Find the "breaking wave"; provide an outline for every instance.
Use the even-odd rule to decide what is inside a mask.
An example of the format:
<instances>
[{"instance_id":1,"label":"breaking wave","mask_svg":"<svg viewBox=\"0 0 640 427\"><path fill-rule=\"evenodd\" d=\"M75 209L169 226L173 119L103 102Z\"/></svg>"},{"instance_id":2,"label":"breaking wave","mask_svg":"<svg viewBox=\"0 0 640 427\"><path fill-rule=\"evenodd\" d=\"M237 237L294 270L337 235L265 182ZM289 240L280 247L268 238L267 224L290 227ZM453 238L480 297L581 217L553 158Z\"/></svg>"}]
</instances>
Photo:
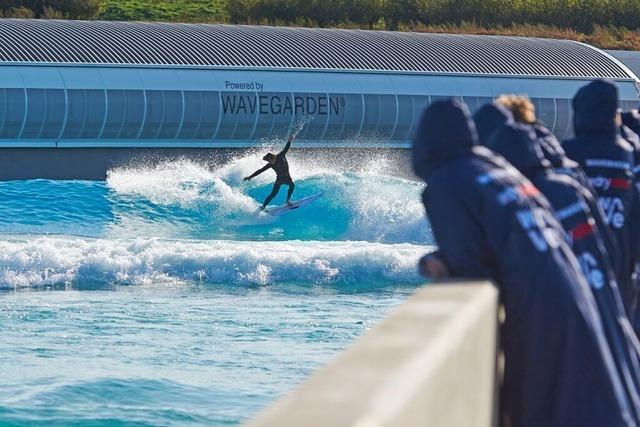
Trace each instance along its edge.
<instances>
[{"instance_id":1,"label":"breaking wave","mask_svg":"<svg viewBox=\"0 0 640 427\"><path fill-rule=\"evenodd\" d=\"M215 166L185 160L110 170L107 182L30 180L0 183L0 287L11 288L37 286L128 284L167 282L201 282L209 284L263 284L289 282L322 283L414 282L418 280L415 270L416 259L433 241L420 199L423 184L392 176L384 159L370 162L358 169L347 171L291 155L292 174L297 183L294 199L325 190L324 196L312 204L278 217L256 212L260 204L270 191L274 176L270 170L246 183L242 178L263 165L258 154L252 153ZM284 203L284 188L273 204Z\"/></svg>"},{"instance_id":2,"label":"breaking wave","mask_svg":"<svg viewBox=\"0 0 640 427\"><path fill-rule=\"evenodd\" d=\"M101 287L109 285L147 285L163 283L192 283L210 285L268 285L274 283L294 283L374 286L378 284L399 283L417 283L416 261L425 251L425 247L408 244L386 244L362 242L308 242L296 241L274 242L190 241L175 241L152 238L122 239L94 239L49 236L29 239L7 238L0 240L0 288L13 288L73 285L83 287Z\"/></svg>"}]
</instances>

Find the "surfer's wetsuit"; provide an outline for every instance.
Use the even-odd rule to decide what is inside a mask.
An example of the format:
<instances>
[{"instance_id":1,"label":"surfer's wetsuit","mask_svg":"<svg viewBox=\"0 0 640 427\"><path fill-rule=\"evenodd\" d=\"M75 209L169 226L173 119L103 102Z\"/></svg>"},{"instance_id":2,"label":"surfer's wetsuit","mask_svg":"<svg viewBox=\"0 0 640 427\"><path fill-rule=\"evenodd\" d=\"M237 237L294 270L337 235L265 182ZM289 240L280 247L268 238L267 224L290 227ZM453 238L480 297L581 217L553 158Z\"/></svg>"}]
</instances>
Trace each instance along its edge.
<instances>
[{"instance_id":1,"label":"surfer's wetsuit","mask_svg":"<svg viewBox=\"0 0 640 427\"><path fill-rule=\"evenodd\" d=\"M289 202L295 188L295 184L290 175L288 161L287 163L286 155L291 145L292 140L290 138L281 152L276 155L276 159L274 164L269 163L249 176L250 179L271 168L276 172L276 179L271 193L267 197L262 206L262 210L266 207L278 193L282 185L285 184L289 186L287 197L287 203Z\"/></svg>"}]
</instances>

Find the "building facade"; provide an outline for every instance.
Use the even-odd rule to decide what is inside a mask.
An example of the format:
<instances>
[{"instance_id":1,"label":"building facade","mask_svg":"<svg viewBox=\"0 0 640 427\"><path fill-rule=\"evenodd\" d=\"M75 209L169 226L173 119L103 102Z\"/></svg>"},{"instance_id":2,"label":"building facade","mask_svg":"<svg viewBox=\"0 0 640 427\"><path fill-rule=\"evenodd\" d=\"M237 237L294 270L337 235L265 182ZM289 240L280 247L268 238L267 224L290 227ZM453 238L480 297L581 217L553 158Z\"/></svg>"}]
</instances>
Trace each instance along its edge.
<instances>
[{"instance_id":1,"label":"building facade","mask_svg":"<svg viewBox=\"0 0 640 427\"><path fill-rule=\"evenodd\" d=\"M579 87L596 77L615 80L620 90L622 108L635 107L638 102L637 78L628 68L607 53L587 45L569 41L528 38L220 25L100 22L0 19L0 148L16 150L30 148L175 149L252 147L285 136L296 127L302 127L297 139L299 147L406 148L421 111L433 101L454 96L466 102L472 111L502 93L529 94L542 121L561 139L571 134L571 99Z\"/></svg>"}]
</instances>

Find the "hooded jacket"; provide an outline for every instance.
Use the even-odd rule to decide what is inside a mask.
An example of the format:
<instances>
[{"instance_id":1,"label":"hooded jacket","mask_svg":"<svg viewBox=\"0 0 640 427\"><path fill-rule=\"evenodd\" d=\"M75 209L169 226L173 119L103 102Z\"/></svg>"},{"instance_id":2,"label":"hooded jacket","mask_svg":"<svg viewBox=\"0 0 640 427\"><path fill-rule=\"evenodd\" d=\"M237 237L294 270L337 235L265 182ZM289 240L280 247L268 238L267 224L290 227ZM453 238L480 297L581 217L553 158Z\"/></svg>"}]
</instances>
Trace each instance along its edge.
<instances>
[{"instance_id":1,"label":"hooded jacket","mask_svg":"<svg viewBox=\"0 0 640 427\"><path fill-rule=\"evenodd\" d=\"M636 111L621 113L622 126L620 126L620 135L633 147L633 155L635 163L633 170L636 192L635 205L640 212L640 190L640 160L640 114ZM635 330L640 336L640 302L636 293L635 307L633 308L632 321ZM640 292L640 286L638 282L640 281L639 267L640 255L640 240L635 247L636 253L633 258L636 262L635 267L636 272L635 277L634 289ZM640 219L632 223L632 226L636 228L634 235L640 234L637 230L640 226Z\"/></svg>"},{"instance_id":2,"label":"hooded jacket","mask_svg":"<svg viewBox=\"0 0 640 427\"><path fill-rule=\"evenodd\" d=\"M482 145L486 145L486 143L494 132L504 124L513 122L513 116L511 112L501 105L492 102L484 105L474 114L473 119L477 130L478 138L478 142Z\"/></svg>"},{"instance_id":3,"label":"hooded jacket","mask_svg":"<svg viewBox=\"0 0 640 427\"><path fill-rule=\"evenodd\" d=\"M518 125L506 125L494 133L488 144L489 148L501 155L528 178L550 202L565 231L582 270L590 285L601 316L606 336L620 376L624 384L628 399L637 419L640 419L640 346L625 311L616 281L615 276L598 227L589 208L588 199L595 199L593 195L570 177L556 174L548 161L544 158L535 134L529 127Z\"/></svg>"},{"instance_id":4,"label":"hooded jacket","mask_svg":"<svg viewBox=\"0 0 640 427\"><path fill-rule=\"evenodd\" d=\"M624 280L626 274L621 271L619 250L614 236L605 219L605 215L597 200L597 195L588 178L578 163L568 158L562 146L553 134L540 123L534 123L532 127L537 137L537 141L544 157L551 165L555 173L565 176L568 176L578 183L582 188L590 194L585 200L600 232L610 264L616 276L616 281Z\"/></svg>"},{"instance_id":5,"label":"hooded jacket","mask_svg":"<svg viewBox=\"0 0 640 427\"><path fill-rule=\"evenodd\" d=\"M640 119L637 112L630 112L626 113L622 113L621 116L623 124L620 127L620 135L633 149L633 156L636 167L633 168L634 178L636 182L640 181L640 167L636 165L640 165L640 139L639 135L640 129L640 123L637 123Z\"/></svg>"},{"instance_id":6,"label":"hooded jacket","mask_svg":"<svg viewBox=\"0 0 640 427\"><path fill-rule=\"evenodd\" d=\"M637 191L633 183L633 172L634 163L632 147L619 136L616 120L618 98L616 86L604 80L595 80L579 90L573 99L575 138L565 141L563 147L570 158L578 162L590 180L605 215L605 219L614 237L618 249L615 264L618 270L616 275L625 307L630 318L633 314L637 291L632 279L636 255L635 242L640 241L639 228L634 224L640 217L636 203Z\"/></svg>"},{"instance_id":7,"label":"hooded jacket","mask_svg":"<svg viewBox=\"0 0 640 427\"><path fill-rule=\"evenodd\" d=\"M441 101L433 104L424 112L413 141L413 169L427 184L423 200L441 256L453 276L494 279L499 286L506 313L502 342L505 354L504 407L513 426L612 426L635 425L635 419L612 357L593 296L573 254L563 238L564 232L552 213L546 200L530 182L504 160L483 147L477 147L477 133L465 106L455 101Z\"/></svg>"}]
</instances>

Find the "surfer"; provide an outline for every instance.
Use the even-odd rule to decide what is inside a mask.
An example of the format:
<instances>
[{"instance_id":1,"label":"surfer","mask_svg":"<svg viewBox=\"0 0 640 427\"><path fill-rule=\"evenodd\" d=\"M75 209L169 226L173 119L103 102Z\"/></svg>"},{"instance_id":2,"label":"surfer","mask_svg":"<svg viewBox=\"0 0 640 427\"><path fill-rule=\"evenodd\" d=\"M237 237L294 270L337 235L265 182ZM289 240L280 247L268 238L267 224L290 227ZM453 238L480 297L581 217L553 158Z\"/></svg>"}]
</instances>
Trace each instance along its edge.
<instances>
[{"instance_id":1,"label":"surfer","mask_svg":"<svg viewBox=\"0 0 640 427\"><path fill-rule=\"evenodd\" d=\"M278 193L282 185L284 184L288 185L287 201L286 202L288 206L292 206L290 200L295 188L295 184L290 175L288 163L286 158L286 154L290 147L294 136L289 136L286 144L282 151L277 154L267 153L262 159L268 163L265 166L259 169L249 176L245 177L244 180L248 181L270 168L274 170L276 174L276 179L272 191L266 198L260 210L264 210L266 207Z\"/></svg>"}]
</instances>

